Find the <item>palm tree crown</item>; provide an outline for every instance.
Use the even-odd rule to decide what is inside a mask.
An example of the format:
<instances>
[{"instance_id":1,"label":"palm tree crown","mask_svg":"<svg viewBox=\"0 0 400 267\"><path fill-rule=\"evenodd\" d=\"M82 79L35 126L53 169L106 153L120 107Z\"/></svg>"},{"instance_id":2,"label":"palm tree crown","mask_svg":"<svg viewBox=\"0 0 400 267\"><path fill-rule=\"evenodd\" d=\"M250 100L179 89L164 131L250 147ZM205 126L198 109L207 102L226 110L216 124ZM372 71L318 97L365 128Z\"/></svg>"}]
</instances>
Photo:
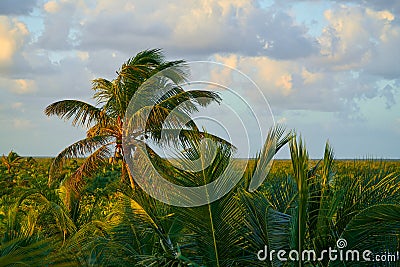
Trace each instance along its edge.
<instances>
[{"instance_id":1,"label":"palm tree crown","mask_svg":"<svg viewBox=\"0 0 400 267\"><path fill-rule=\"evenodd\" d=\"M156 98L144 97L147 104L134 112L139 118L143 112L148 112L148 120L144 128L135 129L134 136L139 142L145 138L149 138L155 141L161 141L161 129L168 126L163 125L164 120L176 109L184 116L185 128L180 137L187 135L192 135L200 132L193 121L188 118L191 113L197 110L196 105L205 106L214 101L220 102L220 98L215 92L197 90L185 92L179 84L185 80L187 76L184 61L166 61L160 48L140 52L134 57L126 61L117 72L116 78L111 81L103 78L94 79L92 88L95 92L93 97L96 101L96 105L77 100L62 100L49 105L45 110L46 115L56 115L63 119L72 119L73 126L80 125L87 129L86 138L80 140L64 149L54 160L50 169L49 184L62 177L57 176L66 159L87 156L78 169L69 177L64 182L67 188L74 189L78 192L83 183L83 177L90 177L101 166L110 161L114 162L120 161L122 165L122 179L129 178L132 186L134 186L134 182L122 157L123 151L122 144L124 117L132 97L137 93L139 88L151 77L158 72L169 69L168 82L164 84L169 88ZM160 87L147 86L144 90L156 90ZM177 125L168 125L172 129ZM153 92L149 95L158 95Z\"/></svg>"}]
</instances>

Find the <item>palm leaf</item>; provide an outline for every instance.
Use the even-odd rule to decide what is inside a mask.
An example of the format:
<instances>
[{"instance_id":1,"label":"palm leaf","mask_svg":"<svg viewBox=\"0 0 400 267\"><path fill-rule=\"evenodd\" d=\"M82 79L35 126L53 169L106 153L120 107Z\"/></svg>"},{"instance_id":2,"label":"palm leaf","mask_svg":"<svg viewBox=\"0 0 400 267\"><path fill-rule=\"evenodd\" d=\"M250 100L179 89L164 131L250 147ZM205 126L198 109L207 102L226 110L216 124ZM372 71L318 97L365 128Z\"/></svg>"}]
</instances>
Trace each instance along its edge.
<instances>
[{"instance_id":1,"label":"palm leaf","mask_svg":"<svg viewBox=\"0 0 400 267\"><path fill-rule=\"evenodd\" d=\"M265 263L260 261L256 255L259 250L263 249L266 244L269 251L273 250L277 251L281 249L288 250L290 242L290 225L291 219L289 215L277 211L272 208L270 203L267 198L265 193L263 193L256 191L251 194L245 191L239 191L236 195L240 207L241 205L243 221L239 221L239 224L235 227L240 227L245 229L243 235L246 241L244 248L251 256L251 265L260 266L265 266ZM271 263L274 266L281 266L283 262L279 262L275 257ZM269 262L269 257L267 257L267 262Z\"/></svg>"},{"instance_id":2,"label":"palm leaf","mask_svg":"<svg viewBox=\"0 0 400 267\"><path fill-rule=\"evenodd\" d=\"M100 146L108 145L110 141L110 136L104 135L96 136L89 137L78 141L71 145L66 148L55 157L50 167L49 176L49 184L52 184L55 176L60 171L64 164L67 159L74 158L83 157L92 152Z\"/></svg>"},{"instance_id":3,"label":"palm leaf","mask_svg":"<svg viewBox=\"0 0 400 267\"><path fill-rule=\"evenodd\" d=\"M106 115L98 108L88 103L82 101L76 100L61 100L50 105L46 107L45 111L44 111L47 116L56 115L61 118L67 120L73 118L72 123L74 125L80 125L86 127L88 127L91 123L95 122L99 122L106 119Z\"/></svg>"},{"instance_id":4,"label":"palm leaf","mask_svg":"<svg viewBox=\"0 0 400 267\"><path fill-rule=\"evenodd\" d=\"M77 266L78 264L72 254L65 254L57 253L56 250L60 243L58 240L51 238L40 240L31 240L31 238L18 238L5 243L0 246L1 255L0 256L0 266L42 266L46 265L53 266ZM23 244L29 242L28 246Z\"/></svg>"},{"instance_id":5,"label":"palm leaf","mask_svg":"<svg viewBox=\"0 0 400 267\"><path fill-rule=\"evenodd\" d=\"M346 251L353 250L358 250L360 259L359 261L349 261L344 263L330 262L329 266L359 266L361 261L364 264L369 264L364 262L362 257L362 253L367 250L372 251L376 255L391 254L396 256L396 254L399 248L400 240L399 236L400 232L400 205L392 204L377 204L369 207L365 209L352 218L352 219L348 224L340 237L341 238L346 240L347 244L345 248ZM387 261L385 266L396 266L390 262Z\"/></svg>"},{"instance_id":6,"label":"palm leaf","mask_svg":"<svg viewBox=\"0 0 400 267\"><path fill-rule=\"evenodd\" d=\"M87 157L78 169L69 177L64 180L64 184L68 189L72 189L76 192L79 192L83 185L83 176L88 178L93 176L97 172L98 168L108 163L108 159L112 156L112 154L108 146L108 144L103 145Z\"/></svg>"},{"instance_id":7,"label":"palm leaf","mask_svg":"<svg viewBox=\"0 0 400 267\"><path fill-rule=\"evenodd\" d=\"M283 137L285 130L282 126L278 125L270 129L269 131L260 155L256 159L254 168L249 173L251 174L249 187L249 191L252 192L258 188L267 176L272 166L273 158L278 151L293 138L292 134L288 133Z\"/></svg>"},{"instance_id":8,"label":"palm leaf","mask_svg":"<svg viewBox=\"0 0 400 267\"><path fill-rule=\"evenodd\" d=\"M308 170L308 154L301 140L297 146L297 142L294 137L290 143L290 149L292 164L294 172L294 180L296 181L298 193L297 207L293 211L294 213L292 217L292 249L296 249L298 251L303 251L305 248L305 242L308 218L307 213L309 197ZM298 262L299 266L303 266L303 262Z\"/></svg>"}]
</instances>

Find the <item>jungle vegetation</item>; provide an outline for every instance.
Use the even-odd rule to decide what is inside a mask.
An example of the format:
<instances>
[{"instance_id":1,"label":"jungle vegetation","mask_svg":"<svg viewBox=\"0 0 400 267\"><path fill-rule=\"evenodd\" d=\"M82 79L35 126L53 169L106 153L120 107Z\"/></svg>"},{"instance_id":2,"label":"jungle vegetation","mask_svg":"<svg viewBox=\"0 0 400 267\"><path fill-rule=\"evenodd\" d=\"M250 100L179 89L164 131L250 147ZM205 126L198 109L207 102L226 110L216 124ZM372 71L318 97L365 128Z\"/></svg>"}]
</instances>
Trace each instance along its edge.
<instances>
[{"instance_id":1,"label":"jungle vegetation","mask_svg":"<svg viewBox=\"0 0 400 267\"><path fill-rule=\"evenodd\" d=\"M374 266L367 262L318 260L299 261L259 260L256 254L266 246L271 250L314 250L318 254L329 248L337 248L337 239L347 240L346 250L370 250L376 253L400 251L400 163L374 160L339 161L334 159L334 150L326 143L323 159L310 160L303 140L280 126L272 127L264 146L256 158L249 160L244 174L239 183L226 195L214 202L198 207L179 207L168 205L151 197L138 186L130 173L123 155L122 141L124 116L130 100L141 85L157 72L175 66L177 71L169 78L177 84L186 78L185 68L179 68L184 61L167 61L159 48L140 52L123 64L112 81L101 78L93 80L93 95L96 105L76 100L62 100L51 104L44 110L47 116L55 115L86 129L86 136L63 150L54 158L23 158L13 151L1 157L0 174L0 266ZM147 139L160 143L161 127L185 127L177 141L172 135L165 145L181 142L187 146L189 153L182 153L182 158L189 161L199 153L198 141L206 135L219 143L214 161L204 170L192 173L177 171L148 146L153 162L161 166L159 170L166 178L183 186L195 186L214 181L232 158L232 145L199 129L193 120L186 120L198 107L222 101L217 93L202 90L188 92L176 85L172 90L153 101L148 123L144 129L137 129L135 140L140 143ZM262 172L278 149L290 149L290 160L275 160L269 174ZM263 184L254 192L248 191L253 175L266 175ZM177 107L182 115L173 125L162 125L165 118ZM387 262L385 266L398 266L396 262ZM189 103L181 108L182 102Z\"/></svg>"}]
</instances>

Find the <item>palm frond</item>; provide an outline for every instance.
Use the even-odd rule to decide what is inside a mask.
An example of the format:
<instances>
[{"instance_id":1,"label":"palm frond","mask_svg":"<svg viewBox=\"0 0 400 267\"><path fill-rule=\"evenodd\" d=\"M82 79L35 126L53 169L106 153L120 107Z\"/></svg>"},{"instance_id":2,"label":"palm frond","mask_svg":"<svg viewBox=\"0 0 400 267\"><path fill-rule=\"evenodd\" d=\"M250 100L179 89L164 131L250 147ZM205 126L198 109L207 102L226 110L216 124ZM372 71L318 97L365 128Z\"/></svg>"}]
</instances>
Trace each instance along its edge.
<instances>
[{"instance_id":1,"label":"palm frond","mask_svg":"<svg viewBox=\"0 0 400 267\"><path fill-rule=\"evenodd\" d=\"M367 250L372 251L374 255L391 254L397 256L397 252L399 248L400 240L399 234L400 232L400 205L392 204L379 204L377 205L373 205L365 209L352 218L352 219L348 224L340 237L341 238L347 241L345 249L348 251L351 250L355 250L359 251L359 255L360 261L364 261L361 256L363 252ZM345 266L359 266L360 262L354 261L348 261ZM384 266L391 266L391 261L387 261L388 265Z\"/></svg>"},{"instance_id":2,"label":"palm frond","mask_svg":"<svg viewBox=\"0 0 400 267\"><path fill-rule=\"evenodd\" d=\"M65 178L64 184L68 189L72 189L76 192L79 192L83 185L83 178L85 177L89 178L93 176L100 167L108 163L108 159L113 155L108 146L108 144L104 144L86 158L78 169L69 177Z\"/></svg>"},{"instance_id":3,"label":"palm frond","mask_svg":"<svg viewBox=\"0 0 400 267\"><path fill-rule=\"evenodd\" d=\"M317 180L318 186L312 194L316 196L313 199L315 210L310 210L310 233L315 237L314 240L315 245L318 251L321 251L328 248L332 243L336 237L332 235L331 231L334 217L334 213L332 208L336 207L335 200L332 196L331 191L331 183L334 178L333 163L334 165L334 153L332 147L327 143L326 143L321 176Z\"/></svg>"},{"instance_id":4,"label":"palm frond","mask_svg":"<svg viewBox=\"0 0 400 267\"><path fill-rule=\"evenodd\" d=\"M164 62L165 58L163 54L162 49L158 48L153 48L155 49L149 49L141 51L140 52L136 54L136 56L130 59L126 62L126 65L147 65L145 64L154 65L158 65Z\"/></svg>"},{"instance_id":5,"label":"palm frond","mask_svg":"<svg viewBox=\"0 0 400 267\"><path fill-rule=\"evenodd\" d=\"M260 266L265 266L265 263L258 260L256 253L267 245L269 251L283 249L288 250L290 241L290 225L291 219L289 215L279 212L273 209L266 196L267 193L257 191L250 193L244 190L240 190L235 196L242 211L242 220L238 221L238 225L236 227L241 228L242 234L246 242L243 242L243 247L251 256L249 265ZM279 261L275 258L273 262L269 263L275 266L280 266Z\"/></svg>"},{"instance_id":6,"label":"palm frond","mask_svg":"<svg viewBox=\"0 0 400 267\"><path fill-rule=\"evenodd\" d=\"M93 97L93 98L97 100L97 104L103 104L107 102L110 99L114 97L114 89L115 83L103 78L98 78L93 80L92 81L92 89L96 91Z\"/></svg>"},{"instance_id":7,"label":"palm frond","mask_svg":"<svg viewBox=\"0 0 400 267\"><path fill-rule=\"evenodd\" d=\"M0 258L0 266L17 266L21 265L26 266L41 266L45 265L54 266L78 266L77 262L72 254L65 254L57 253L57 248L61 242L53 238L38 240L31 238L17 238L1 245L0 248L1 253Z\"/></svg>"},{"instance_id":8,"label":"palm frond","mask_svg":"<svg viewBox=\"0 0 400 267\"><path fill-rule=\"evenodd\" d=\"M308 219L307 212L309 197L308 172L308 154L303 143L301 139L299 145L294 137L293 138L290 143L290 150L292 163L294 174L294 180L296 181L298 193L298 197L297 206L294 211L292 218L292 239L292 248L298 251L303 251L305 247L304 248L307 227L307 223Z\"/></svg>"},{"instance_id":9,"label":"palm frond","mask_svg":"<svg viewBox=\"0 0 400 267\"><path fill-rule=\"evenodd\" d=\"M76 231L76 226L69 216L69 213L63 204L58 196L54 199L50 199L55 196L48 196L38 190L27 190L19 199L17 203L18 207L25 203L34 202L38 207L35 216L36 223L40 225L45 228L43 232L50 233L50 235L57 235L61 237L65 240L65 236L72 233Z\"/></svg>"},{"instance_id":10,"label":"palm frond","mask_svg":"<svg viewBox=\"0 0 400 267\"><path fill-rule=\"evenodd\" d=\"M180 92L175 92L172 94L167 96L160 100L158 104L162 106L166 107L170 109L180 108L188 112L198 111L195 105L196 104L204 107L213 102L220 103L222 99L216 92L201 90L182 91Z\"/></svg>"},{"instance_id":11,"label":"palm frond","mask_svg":"<svg viewBox=\"0 0 400 267\"><path fill-rule=\"evenodd\" d=\"M397 203L400 190L398 185L399 181L399 173L388 171L382 171L378 173L371 172L367 170L357 174L344 175L334 180L333 187L335 190L335 200L337 212L335 223L339 233L341 233L353 217L366 208L370 206L370 203L381 204L386 204Z\"/></svg>"},{"instance_id":12,"label":"palm frond","mask_svg":"<svg viewBox=\"0 0 400 267\"><path fill-rule=\"evenodd\" d=\"M44 112L47 116L56 115L61 118L67 120L73 118L72 125L80 125L88 128L90 124L94 122L101 122L102 120L106 120L106 115L98 108L88 103L78 100L62 100L51 104L47 106Z\"/></svg>"},{"instance_id":13,"label":"palm frond","mask_svg":"<svg viewBox=\"0 0 400 267\"><path fill-rule=\"evenodd\" d=\"M52 184L54 179L56 176L57 172L59 172L63 166L66 160L72 158L84 157L89 153L91 153L100 146L104 146L110 142L110 136L104 135L94 135L96 136L86 138L78 141L71 145L66 148L57 155L54 159L50 167L49 176L49 184Z\"/></svg>"},{"instance_id":14,"label":"palm frond","mask_svg":"<svg viewBox=\"0 0 400 267\"><path fill-rule=\"evenodd\" d=\"M269 131L260 155L256 158L255 163L254 169L249 172L251 175L251 180L248 188L251 193L258 188L264 180L269 172L272 166L273 158L278 151L294 137L289 132L283 137L285 130L282 126L278 125L273 127Z\"/></svg>"}]
</instances>

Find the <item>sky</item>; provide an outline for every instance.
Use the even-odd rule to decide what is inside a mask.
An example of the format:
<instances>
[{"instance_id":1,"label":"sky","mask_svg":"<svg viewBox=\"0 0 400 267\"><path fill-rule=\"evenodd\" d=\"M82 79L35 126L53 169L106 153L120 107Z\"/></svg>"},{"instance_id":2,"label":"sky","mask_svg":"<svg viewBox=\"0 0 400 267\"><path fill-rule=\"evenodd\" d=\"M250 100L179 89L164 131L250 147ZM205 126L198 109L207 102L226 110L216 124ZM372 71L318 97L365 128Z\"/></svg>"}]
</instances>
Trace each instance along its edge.
<instances>
[{"instance_id":1,"label":"sky","mask_svg":"<svg viewBox=\"0 0 400 267\"><path fill-rule=\"evenodd\" d=\"M285 124L288 129L293 129L304 139L311 158L322 158L325 143L329 140L337 158L400 158L400 1L345 1L302 1L280 0L255 1L239 0L134 1L128 0L63 0L57 1L35 0L0 0L0 154L7 154L11 149L22 155L43 156L54 156L69 144L84 137L85 131L55 117L47 118L42 111L52 102L62 99L77 99L92 102L91 80L100 77L112 80L123 62L140 51L151 48L162 48L168 59L208 60L222 63L237 69L246 74L255 82L268 100L276 122ZM289 155L287 149L280 154L283 158Z\"/></svg>"}]
</instances>

